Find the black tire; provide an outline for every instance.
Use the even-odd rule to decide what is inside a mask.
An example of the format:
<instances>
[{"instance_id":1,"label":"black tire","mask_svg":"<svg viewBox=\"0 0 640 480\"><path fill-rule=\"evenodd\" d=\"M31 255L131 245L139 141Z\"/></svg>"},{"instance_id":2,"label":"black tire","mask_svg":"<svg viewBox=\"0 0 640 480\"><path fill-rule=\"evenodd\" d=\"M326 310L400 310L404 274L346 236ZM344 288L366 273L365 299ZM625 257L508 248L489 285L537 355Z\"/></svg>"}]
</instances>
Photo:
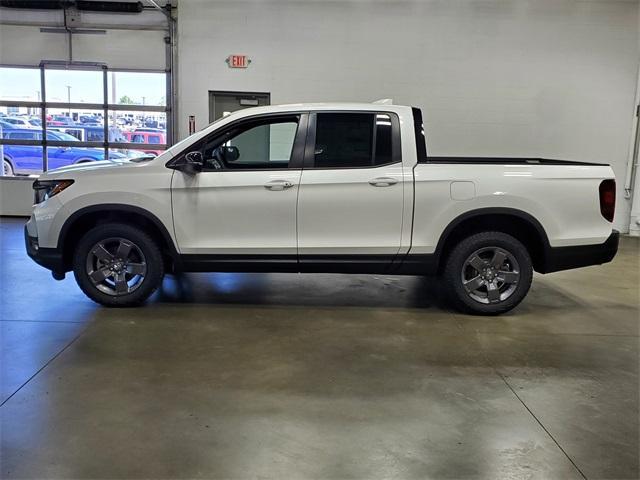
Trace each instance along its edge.
<instances>
[{"instance_id":1,"label":"black tire","mask_svg":"<svg viewBox=\"0 0 640 480\"><path fill-rule=\"evenodd\" d=\"M110 223L97 226L88 231L80 240L75 251L73 259L73 267L74 275L79 286L86 295L94 301L103 305L111 307L126 307L140 305L160 286L164 275L164 265L162 255L157 243L144 231L128 224ZM99 288L109 290L108 278L97 287L90 277L88 270L89 263L96 258L92 252L97 244L101 242L116 242L112 239L120 239L133 244L134 252L141 259L139 265L144 264L145 271L143 276L130 278L131 283L138 280L129 292L127 287L127 293L117 293L109 294ZM115 283L112 289L116 290ZM113 258L118 258L117 253Z\"/></svg>"},{"instance_id":2,"label":"black tire","mask_svg":"<svg viewBox=\"0 0 640 480\"><path fill-rule=\"evenodd\" d=\"M12 177L15 176L15 170L10 160L5 158L3 160L3 171L2 176Z\"/></svg>"},{"instance_id":3,"label":"black tire","mask_svg":"<svg viewBox=\"0 0 640 480\"><path fill-rule=\"evenodd\" d=\"M455 246L446 260L443 276L447 289L447 295L452 305L462 312L479 315L497 315L509 311L518 305L528 293L532 282L533 270L531 258L525 246L515 238L502 232L482 232L468 237ZM479 257L478 253L491 255L491 251L500 251L502 255L507 252L515 262L507 258L500 268L487 272L475 268L467 262L474 257ZM513 269L512 274L519 273L519 278L510 284L502 283L498 290L499 299L489 300L489 293L486 279L490 279L494 289L500 285L500 280L496 276L496 270L506 270ZM469 292L463 283L463 275L473 276L477 273L477 277L483 276L477 281L486 283L477 290ZM486 267L490 267L491 262L487 261ZM486 291L486 298L481 297ZM517 273L516 267L509 264L517 265Z\"/></svg>"}]
</instances>

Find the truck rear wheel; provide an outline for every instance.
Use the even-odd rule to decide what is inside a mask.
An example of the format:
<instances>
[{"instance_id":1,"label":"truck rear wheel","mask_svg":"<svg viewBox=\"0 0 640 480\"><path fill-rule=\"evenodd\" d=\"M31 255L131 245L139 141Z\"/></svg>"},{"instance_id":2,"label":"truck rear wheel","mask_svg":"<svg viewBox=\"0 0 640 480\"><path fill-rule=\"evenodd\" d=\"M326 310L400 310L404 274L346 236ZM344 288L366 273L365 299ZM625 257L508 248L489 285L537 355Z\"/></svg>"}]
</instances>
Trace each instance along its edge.
<instances>
[{"instance_id":1,"label":"truck rear wheel","mask_svg":"<svg viewBox=\"0 0 640 480\"><path fill-rule=\"evenodd\" d=\"M86 295L96 302L106 306L133 306L142 303L160 286L164 273L164 267L161 252L157 244L146 232L126 224L113 223L95 226L80 239L73 260L73 270L77 283Z\"/></svg>"},{"instance_id":2,"label":"truck rear wheel","mask_svg":"<svg viewBox=\"0 0 640 480\"><path fill-rule=\"evenodd\" d=\"M482 232L471 236L460 242L451 252L446 261L444 276L451 302L456 308L464 312L481 315L495 315L507 312L517 306L524 298L528 292L532 281L533 270L531 258L525 246L512 236L501 232Z\"/></svg>"}]
</instances>

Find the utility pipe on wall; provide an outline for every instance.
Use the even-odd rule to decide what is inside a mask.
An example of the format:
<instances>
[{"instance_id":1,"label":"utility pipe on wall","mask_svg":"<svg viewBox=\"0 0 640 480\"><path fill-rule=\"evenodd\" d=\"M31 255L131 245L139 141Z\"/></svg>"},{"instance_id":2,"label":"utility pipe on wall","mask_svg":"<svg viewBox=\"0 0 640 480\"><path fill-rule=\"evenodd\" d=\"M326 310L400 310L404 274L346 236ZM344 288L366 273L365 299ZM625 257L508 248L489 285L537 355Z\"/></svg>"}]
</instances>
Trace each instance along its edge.
<instances>
[{"instance_id":1,"label":"utility pipe on wall","mask_svg":"<svg viewBox=\"0 0 640 480\"><path fill-rule=\"evenodd\" d=\"M629 153L624 188L625 198L630 199L632 196L634 176L638 156L639 136L638 122L639 120L638 114L640 109L640 64L636 75L637 81L634 105L634 112L632 122L632 134L630 138Z\"/></svg>"},{"instance_id":2,"label":"utility pipe on wall","mask_svg":"<svg viewBox=\"0 0 640 480\"><path fill-rule=\"evenodd\" d=\"M640 143L640 66L638 67L634 114L632 125L632 134L630 139L629 156L624 187L625 199L631 199L631 209L629 223L629 234L635 236L640 236L640 177L637 173L639 163Z\"/></svg>"}]
</instances>

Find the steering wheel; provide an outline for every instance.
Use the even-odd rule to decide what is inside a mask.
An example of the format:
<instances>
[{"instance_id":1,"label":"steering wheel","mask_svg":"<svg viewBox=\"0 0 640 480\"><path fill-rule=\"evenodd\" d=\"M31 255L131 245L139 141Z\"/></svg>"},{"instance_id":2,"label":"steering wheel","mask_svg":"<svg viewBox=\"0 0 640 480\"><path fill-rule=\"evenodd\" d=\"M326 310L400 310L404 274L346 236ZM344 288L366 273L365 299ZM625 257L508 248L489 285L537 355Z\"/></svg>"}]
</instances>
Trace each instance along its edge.
<instances>
[{"instance_id":1,"label":"steering wheel","mask_svg":"<svg viewBox=\"0 0 640 480\"><path fill-rule=\"evenodd\" d=\"M213 150L212 155L210 162L213 169L218 170L222 170L223 168L223 161L220 148L218 147Z\"/></svg>"}]
</instances>

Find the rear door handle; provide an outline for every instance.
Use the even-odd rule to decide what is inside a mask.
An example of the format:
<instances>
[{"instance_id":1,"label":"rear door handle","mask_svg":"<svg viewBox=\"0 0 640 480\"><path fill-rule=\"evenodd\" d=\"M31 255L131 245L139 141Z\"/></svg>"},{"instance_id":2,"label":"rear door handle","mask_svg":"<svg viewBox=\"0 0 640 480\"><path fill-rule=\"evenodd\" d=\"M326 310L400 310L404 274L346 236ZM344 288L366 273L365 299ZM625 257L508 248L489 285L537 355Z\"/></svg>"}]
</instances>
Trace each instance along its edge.
<instances>
[{"instance_id":1,"label":"rear door handle","mask_svg":"<svg viewBox=\"0 0 640 480\"><path fill-rule=\"evenodd\" d=\"M369 181L369 184L376 187L386 187L391 186L399 182L398 181L398 180L393 178L387 177L379 177Z\"/></svg>"},{"instance_id":2,"label":"rear door handle","mask_svg":"<svg viewBox=\"0 0 640 480\"><path fill-rule=\"evenodd\" d=\"M281 191L290 188L294 186L294 183L284 180L274 180L264 185L265 188L272 191Z\"/></svg>"}]
</instances>

